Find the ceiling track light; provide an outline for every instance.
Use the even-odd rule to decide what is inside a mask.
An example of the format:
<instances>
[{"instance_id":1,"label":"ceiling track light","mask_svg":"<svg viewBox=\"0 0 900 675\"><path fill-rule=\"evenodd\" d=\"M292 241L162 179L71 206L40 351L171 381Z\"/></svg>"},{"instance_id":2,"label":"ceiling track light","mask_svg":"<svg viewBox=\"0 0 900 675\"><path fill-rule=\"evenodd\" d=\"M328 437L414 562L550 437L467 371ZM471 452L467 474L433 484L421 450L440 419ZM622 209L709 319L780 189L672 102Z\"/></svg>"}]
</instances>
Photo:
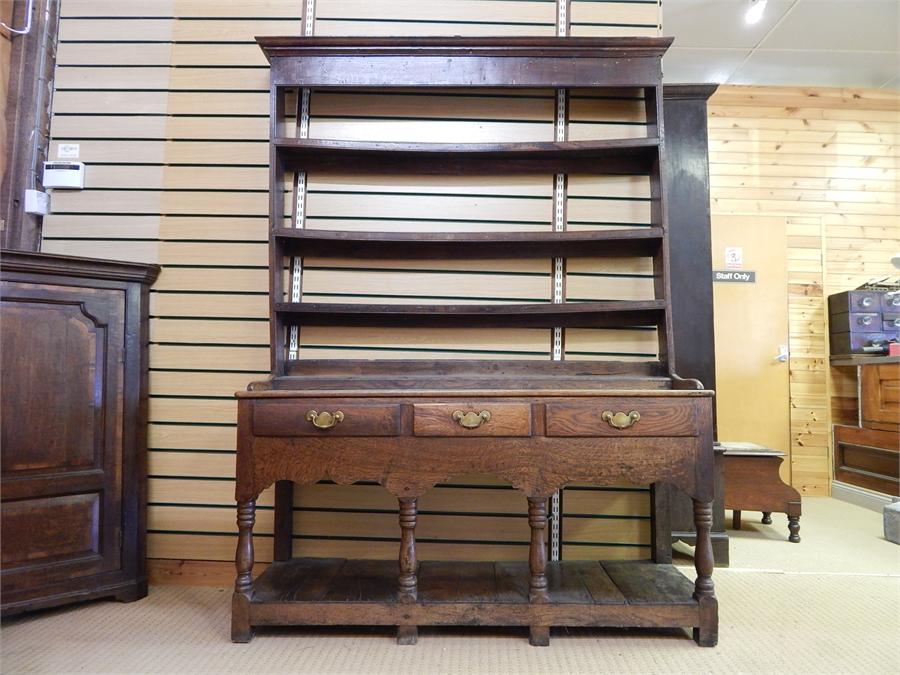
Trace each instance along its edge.
<instances>
[{"instance_id":1,"label":"ceiling track light","mask_svg":"<svg viewBox=\"0 0 900 675\"><path fill-rule=\"evenodd\" d=\"M744 17L746 23L752 25L757 23L762 19L768 0L750 0L749 4Z\"/></svg>"}]
</instances>

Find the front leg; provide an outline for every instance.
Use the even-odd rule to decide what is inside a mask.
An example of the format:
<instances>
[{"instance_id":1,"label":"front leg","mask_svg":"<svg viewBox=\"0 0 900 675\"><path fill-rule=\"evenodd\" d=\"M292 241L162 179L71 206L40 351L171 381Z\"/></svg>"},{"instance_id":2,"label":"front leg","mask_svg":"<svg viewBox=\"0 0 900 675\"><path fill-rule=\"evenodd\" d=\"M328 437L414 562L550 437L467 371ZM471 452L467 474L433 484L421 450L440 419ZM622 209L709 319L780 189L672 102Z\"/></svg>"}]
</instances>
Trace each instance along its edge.
<instances>
[{"instance_id":1,"label":"front leg","mask_svg":"<svg viewBox=\"0 0 900 675\"><path fill-rule=\"evenodd\" d=\"M254 562L254 553L252 532L255 521L255 500L249 500L238 503L238 540L235 558L235 562L237 573L232 602L232 642L247 643L253 638L253 629L250 623L250 604L254 593L252 577L252 573Z\"/></svg>"},{"instance_id":2,"label":"front leg","mask_svg":"<svg viewBox=\"0 0 900 675\"><path fill-rule=\"evenodd\" d=\"M417 519L417 498L400 498L399 520L401 531L401 542L399 558L399 602L406 604L416 603L417 595L417 559L415 545L415 530ZM413 625L398 625L397 643L405 645L416 644L418 635L417 626Z\"/></svg>"},{"instance_id":3,"label":"front leg","mask_svg":"<svg viewBox=\"0 0 900 675\"><path fill-rule=\"evenodd\" d=\"M543 498L536 499L529 497L528 502L529 523L531 530L531 536L529 562L531 576L530 585L530 603L543 603L548 601L548 582L546 574L547 555L544 536L547 523L547 501ZM549 626L543 625L531 625L529 639L530 643L535 646L549 646Z\"/></svg>"}]
</instances>

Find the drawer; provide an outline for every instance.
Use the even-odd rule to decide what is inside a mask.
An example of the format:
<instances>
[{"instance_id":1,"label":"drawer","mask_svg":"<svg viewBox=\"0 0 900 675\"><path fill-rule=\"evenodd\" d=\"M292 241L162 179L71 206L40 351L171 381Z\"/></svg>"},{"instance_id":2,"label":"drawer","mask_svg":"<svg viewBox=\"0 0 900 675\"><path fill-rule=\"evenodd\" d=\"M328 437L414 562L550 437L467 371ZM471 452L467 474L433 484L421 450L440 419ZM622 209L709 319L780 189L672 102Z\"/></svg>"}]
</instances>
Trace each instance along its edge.
<instances>
[{"instance_id":1,"label":"drawer","mask_svg":"<svg viewBox=\"0 0 900 675\"><path fill-rule=\"evenodd\" d=\"M900 329L900 313L894 312L885 312L883 315L883 331L891 331Z\"/></svg>"},{"instance_id":2,"label":"drawer","mask_svg":"<svg viewBox=\"0 0 900 675\"><path fill-rule=\"evenodd\" d=\"M532 430L531 405L527 403L479 401L459 401L455 402L414 404L414 434L418 436L437 436L446 437L467 436L526 437L531 436Z\"/></svg>"},{"instance_id":3,"label":"drawer","mask_svg":"<svg viewBox=\"0 0 900 675\"><path fill-rule=\"evenodd\" d=\"M401 406L397 404L364 404L325 400L305 400L275 400L255 403L253 411L253 433L257 436L389 436L400 435Z\"/></svg>"},{"instance_id":4,"label":"drawer","mask_svg":"<svg viewBox=\"0 0 900 675\"><path fill-rule=\"evenodd\" d=\"M889 296L886 292L882 297L883 310L886 312L900 312L900 292Z\"/></svg>"},{"instance_id":5,"label":"drawer","mask_svg":"<svg viewBox=\"0 0 900 675\"><path fill-rule=\"evenodd\" d=\"M690 400L666 400L658 398L632 397L591 398L590 400L575 402L547 403L546 408L546 435L560 437L654 436L695 436L698 432L695 404Z\"/></svg>"},{"instance_id":6,"label":"drawer","mask_svg":"<svg viewBox=\"0 0 900 675\"><path fill-rule=\"evenodd\" d=\"M854 332L877 331L881 330L882 317L880 313L861 313L855 312L849 314L850 320L850 330Z\"/></svg>"}]
</instances>

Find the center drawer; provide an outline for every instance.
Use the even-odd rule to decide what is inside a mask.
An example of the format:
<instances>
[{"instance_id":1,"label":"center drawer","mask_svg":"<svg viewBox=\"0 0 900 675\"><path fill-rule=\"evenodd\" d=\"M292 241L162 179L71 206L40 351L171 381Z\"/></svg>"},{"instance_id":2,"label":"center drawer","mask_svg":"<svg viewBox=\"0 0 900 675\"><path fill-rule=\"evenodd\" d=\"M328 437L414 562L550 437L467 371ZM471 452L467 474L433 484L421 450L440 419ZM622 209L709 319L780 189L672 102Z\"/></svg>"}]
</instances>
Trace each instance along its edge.
<instances>
[{"instance_id":1,"label":"center drawer","mask_svg":"<svg viewBox=\"0 0 900 675\"><path fill-rule=\"evenodd\" d=\"M693 436L698 434L695 403L688 399L671 399L640 397L597 397L575 402L548 403L546 407L546 435L553 437L658 436Z\"/></svg>"},{"instance_id":2,"label":"center drawer","mask_svg":"<svg viewBox=\"0 0 900 675\"><path fill-rule=\"evenodd\" d=\"M448 437L465 436L526 437L531 436L532 428L531 405L527 403L479 401L460 401L456 402L426 403L414 404L414 434L418 436L429 436Z\"/></svg>"},{"instance_id":3,"label":"center drawer","mask_svg":"<svg viewBox=\"0 0 900 675\"><path fill-rule=\"evenodd\" d=\"M395 436L401 432L401 406L397 404L368 404L352 403L330 400L293 399L288 400L256 401L253 411L253 434L259 436Z\"/></svg>"}]
</instances>

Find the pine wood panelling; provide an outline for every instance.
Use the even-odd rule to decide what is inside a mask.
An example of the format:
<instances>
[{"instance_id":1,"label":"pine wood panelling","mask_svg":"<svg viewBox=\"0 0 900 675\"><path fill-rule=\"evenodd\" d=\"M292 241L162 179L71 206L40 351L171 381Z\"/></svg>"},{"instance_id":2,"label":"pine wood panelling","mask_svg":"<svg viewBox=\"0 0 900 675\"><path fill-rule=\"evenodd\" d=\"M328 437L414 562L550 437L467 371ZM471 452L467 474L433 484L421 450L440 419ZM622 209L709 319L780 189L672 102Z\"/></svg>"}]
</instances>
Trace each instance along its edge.
<instances>
[{"instance_id":1,"label":"pine wood panelling","mask_svg":"<svg viewBox=\"0 0 900 675\"><path fill-rule=\"evenodd\" d=\"M45 219L43 249L49 251L161 263L164 269L152 292L149 459L150 557L228 561L233 555L234 391L268 374L267 244L268 70L253 35L301 34L301 0L247 0L243 2L62 0L51 157L59 142L78 143L87 168L85 191L53 194L53 215ZM547 230L552 226L552 176L406 177L322 173L308 175L306 227L367 230ZM472 92L313 92L310 129L313 137L421 140L549 140L553 138L554 92L505 90ZM501 299L550 301L551 261L367 261L305 260L303 294L315 299L353 301L375 297L392 302L489 302ZM554 35L555 0L385 0L316 0L315 35ZM523 560L527 553L525 505L519 494L488 476L468 476L436 489L420 501L420 558ZM550 336L547 330L341 329L308 328L300 332L301 358L443 358L550 359ZM321 485L297 492L295 553L393 558L396 554L396 505L380 487ZM564 556L591 558L648 557L648 491L581 488L564 493ZM649 222L649 184L646 177L568 177L569 228L644 226ZM569 138L616 138L645 134L643 103L633 90L599 97L572 91ZM569 298L648 297L653 280L649 260L628 266L618 259L571 260L566 277ZM658 35L658 0L573 1L571 9L573 35ZM656 359L654 330L568 330L567 358ZM871 145L869 136L890 130L845 128L854 144ZM262 532L270 530L272 493L260 496ZM258 536L258 559L271 560L271 537ZM848 180L871 180L874 176L847 174Z\"/></svg>"},{"instance_id":2,"label":"pine wood panelling","mask_svg":"<svg viewBox=\"0 0 900 675\"><path fill-rule=\"evenodd\" d=\"M788 229L788 300L790 333L791 457L793 484L807 494L828 494L830 482L831 423L851 420L857 394L845 372L828 367L827 295L855 287L871 278L891 274L890 255L900 248L900 212L898 175L900 122L900 95L895 91L761 87L721 87L710 102L710 170L713 213L759 213L785 216Z\"/></svg>"}]
</instances>

